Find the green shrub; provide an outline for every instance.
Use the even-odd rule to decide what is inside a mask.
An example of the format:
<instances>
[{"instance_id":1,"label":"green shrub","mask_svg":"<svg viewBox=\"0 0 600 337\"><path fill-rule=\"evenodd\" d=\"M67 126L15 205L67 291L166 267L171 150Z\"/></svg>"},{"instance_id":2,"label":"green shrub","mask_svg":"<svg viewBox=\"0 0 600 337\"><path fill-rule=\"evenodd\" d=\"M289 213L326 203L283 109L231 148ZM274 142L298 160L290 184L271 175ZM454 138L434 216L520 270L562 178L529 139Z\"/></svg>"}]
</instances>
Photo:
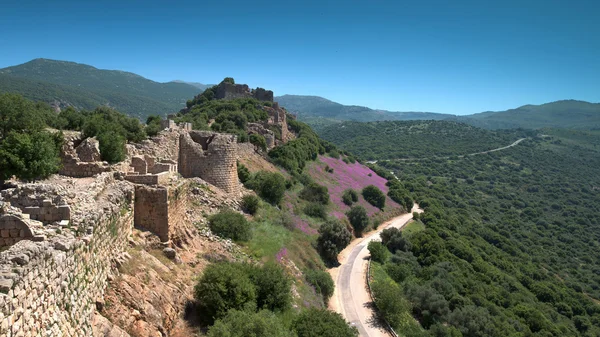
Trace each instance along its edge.
<instances>
[{"instance_id":1,"label":"green shrub","mask_svg":"<svg viewBox=\"0 0 600 337\"><path fill-rule=\"evenodd\" d=\"M241 204L243 209L248 213L254 215L258 210L260 201L258 197L254 195L250 194L243 196Z\"/></svg>"},{"instance_id":2,"label":"green shrub","mask_svg":"<svg viewBox=\"0 0 600 337\"><path fill-rule=\"evenodd\" d=\"M334 312L326 309L309 308L299 314L292 324L292 329L296 332L298 337L350 337L359 335L357 329L349 325L340 314Z\"/></svg>"},{"instance_id":3,"label":"green shrub","mask_svg":"<svg viewBox=\"0 0 600 337\"><path fill-rule=\"evenodd\" d=\"M340 158L340 154L337 149L334 149L330 150L328 154L329 154L329 156L333 158L338 159Z\"/></svg>"},{"instance_id":4,"label":"green shrub","mask_svg":"<svg viewBox=\"0 0 600 337\"><path fill-rule=\"evenodd\" d=\"M327 271L312 269L305 271L305 280L314 287L316 292L320 294L323 298L324 303L328 303L329 299L333 294L335 286L334 282L331 276Z\"/></svg>"},{"instance_id":5,"label":"green shrub","mask_svg":"<svg viewBox=\"0 0 600 337\"><path fill-rule=\"evenodd\" d=\"M352 236L345 225L344 225L337 220L330 220L322 224L319 230L319 236L317 240L317 247L319 252L324 260L329 263L337 263L337 255L350 243Z\"/></svg>"},{"instance_id":6,"label":"green shrub","mask_svg":"<svg viewBox=\"0 0 600 337\"><path fill-rule=\"evenodd\" d=\"M380 242L375 241L371 241L368 245L368 249L370 253L371 257L372 260L378 262L382 264L384 264L388 258L389 254L389 252L387 248Z\"/></svg>"},{"instance_id":7,"label":"green shrub","mask_svg":"<svg viewBox=\"0 0 600 337\"><path fill-rule=\"evenodd\" d=\"M388 196L394 201L403 206L406 211L409 212L412 208L413 204L413 200L403 188L395 184L390 187L390 188L388 192Z\"/></svg>"},{"instance_id":8,"label":"green shrub","mask_svg":"<svg viewBox=\"0 0 600 337\"><path fill-rule=\"evenodd\" d=\"M379 281L379 282L372 282L372 290L375 303L380 314L392 327L398 327L401 323L403 314L410 311L410 305L404 297L400 288L398 285L390 282Z\"/></svg>"},{"instance_id":9,"label":"green shrub","mask_svg":"<svg viewBox=\"0 0 600 337\"><path fill-rule=\"evenodd\" d=\"M299 197L305 200L312 202L320 203L324 205L329 204L329 192L327 187L318 184L314 182L304 186L303 190L299 192Z\"/></svg>"},{"instance_id":10,"label":"green shrub","mask_svg":"<svg viewBox=\"0 0 600 337\"><path fill-rule=\"evenodd\" d=\"M234 263L225 262L214 264L207 266L195 287L195 297L200 306L201 311L203 315L211 320L225 315L228 310L235 309L241 310L247 308L256 308L256 289L243 265Z\"/></svg>"},{"instance_id":11,"label":"green shrub","mask_svg":"<svg viewBox=\"0 0 600 337\"><path fill-rule=\"evenodd\" d=\"M230 310L223 318L217 320L213 326L209 327L208 337L245 337L249 336L264 337L293 337L294 335L288 330L285 327L281 320L273 313L267 310L263 310L256 312L234 310Z\"/></svg>"},{"instance_id":12,"label":"green shrub","mask_svg":"<svg viewBox=\"0 0 600 337\"><path fill-rule=\"evenodd\" d=\"M156 136L161 130L161 117L156 115L152 115L147 118L146 123L145 131L148 136Z\"/></svg>"},{"instance_id":13,"label":"green shrub","mask_svg":"<svg viewBox=\"0 0 600 337\"><path fill-rule=\"evenodd\" d=\"M358 205L352 207L346 214L351 225L352 225L356 237L361 237L363 232L369 224L369 220L366 209L362 206Z\"/></svg>"},{"instance_id":14,"label":"green shrub","mask_svg":"<svg viewBox=\"0 0 600 337\"><path fill-rule=\"evenodd\" d=\"M358 202L358 194L355 190L351 189L345 189L342 195L342 200L347 206L351 206L353 203Z\"/></svg>"},{"instance_id":15,"label":"green shrub","mask_svg":"<svg viewBox=\"0 0 600 337\"><path fill-rule=\"evenodd\" d=\"M403 237L402 231L400 229L393 227L382 230L380 234L382 241L383 245L385 245L390 252L394 253L398 250L407 252L411 250L412 245L411 245L410 241Z\"/></svg>"},{"instance_id":16,"label":"green shrub","mask_svg":"<svg viewBox=\"0 0 600 337\"><path fill-rule=\"evenodd\" d=\"M288 142L269 151L268 155L276 164L281 166L291 173L301 173L306 164L307 161L311 161L316 159L319 153L322 153L323 149L318 136L309 126L303 123L290 119L288 122L289 127L294 131L298 133L298 138Z\"/></svg>"},{"instance_id":17,"label":"green shrub","mask_svg":"<svg viewBox=\"0 0 600 337\"><path fill-rule=\"evenodd\" d=\"M209 222L209 226L212 232L219 236L237 241L248 241L251 237L251 231L250 226L246 219L243 215L231 210L225 210L210 217Z\"/></svg>"},{"instance_id":18,"label":"green shrub","mask_svg":"<svg viewBox=\"0 0 600 337\"><path fill-rule=\"evenodd\" d=\"M256 267L252 268L250 277L256 288L257 299L257 305L259 309L267 309L273 311L283 311L289 308L291 305L292 300L291 295L291 281L282 267L278 264L270 262L259 268Z\"/></svg>"},{"instance_id":19,"label":"green shrub","mask_svg":"<svg viewBox=\"0 0 600 337\"><path fill-rule=\"evenodd\" d=\"M250 179L251 175L247 167L244 165L238 162L237 165L237 170L239 181L243 183L241 184L246 184L246 182Z\"/></svg>"},{"instance_id":20,"label":"green shrub","mask_svg":"<svg viewBox=\"0 0 600 337\"><path fill-rule=\"evenodd\" d=\"M102 160L111 163L111 164L120 162L125 159L126 152L125 145L125 139L120 135L116 133L109 132L105 132L98 135L97 138L99 142L99 148Z\"/></svg>"},{"instance_id":21,"label":"green shrub","mask_svg":"<svg viewBox=\"0 0 600 337\"><path fill-rule=\"evenodd\" d=\"M386 197L380 189L373 185L368 185L370 186L365 187L362 191L363 198L372 205L380 209L384 209Z\"/></svg>"},{"instance_id":22,"label":"green shrub","mask_svg":"<svg viewBox=\"0 0 600 337\"><path fill-rule=\"evenodd\" d=\"M261 171L256 174L252 180L248 182L248 187L256 191L261 198L272 204L277 205L280 203L285 193L286 187L286 179L280 173L276 173L264 171Z\"/></svg>"},{"instance_id":23,"label":"green shrub","mask_svg":"<svg viewBox=\"0 0 600 337\"><path fill-rule=\"evenodd\" d=\"M267 147L266 140L264 136L256 134L251 134L249 137L249 142L258 147L264 151L266 151Z\"/></svg>"},{"instance_id":24,"label":"green shrub","mask_svg":"<svg viewBox=\"0 0 600 337\"><path fill-rule=\"evenodd\" d=\"M14 175L19 179L29 180L42 179L58 171L60 167L59 148L62 143L62 133L54 135L44 131L25 133L18 133L13 131L8 133L6 138L0 141L0 184L3 180L8 179Z\"/></svg>"},{"instance_id":25,"label":"green shrub","mask_svg":"<svg viewBox=\"0 0 600 337\"><path fill-rule=\"evenodd\" d=\"M327 219L327 211L325 206L321 204L315 203L310 203L304 207L303 212L307 215L311 217L319 218L323 219Z\"/></svg>"}]
</instances>

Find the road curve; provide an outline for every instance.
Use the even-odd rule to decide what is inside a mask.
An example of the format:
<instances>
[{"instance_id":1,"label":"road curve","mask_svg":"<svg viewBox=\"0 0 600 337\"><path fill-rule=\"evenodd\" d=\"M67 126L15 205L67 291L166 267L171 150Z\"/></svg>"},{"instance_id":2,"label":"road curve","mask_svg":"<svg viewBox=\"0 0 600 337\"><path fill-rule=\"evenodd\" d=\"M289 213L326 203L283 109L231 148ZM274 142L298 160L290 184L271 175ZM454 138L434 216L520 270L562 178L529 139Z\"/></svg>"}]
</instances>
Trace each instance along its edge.
<instances>
[{"instance_id":1,"label":"road curve","mask_svg":"<svg viewBox=\"0 0 600 337\"><path fill-rule=\"evenodd\" d=\"M366 280L367 265L369 253L367 246L370 241L376 240L380 240L379 234L383 229L391 227L401 228L412 219L412 212L423 212L415 203L411 212L395 218L380 226L377 231L369 233L366 237L354 240L351 245L341 252L339 256L340 266L332 269L330 272L335 281L335 290L330 303L330 308L338 312L351 324L357 328L361 337L366 337L389 336L389 332L374 319L375 315L373 308L371 299L367 289Z\"/></svg>"}]
</instances>

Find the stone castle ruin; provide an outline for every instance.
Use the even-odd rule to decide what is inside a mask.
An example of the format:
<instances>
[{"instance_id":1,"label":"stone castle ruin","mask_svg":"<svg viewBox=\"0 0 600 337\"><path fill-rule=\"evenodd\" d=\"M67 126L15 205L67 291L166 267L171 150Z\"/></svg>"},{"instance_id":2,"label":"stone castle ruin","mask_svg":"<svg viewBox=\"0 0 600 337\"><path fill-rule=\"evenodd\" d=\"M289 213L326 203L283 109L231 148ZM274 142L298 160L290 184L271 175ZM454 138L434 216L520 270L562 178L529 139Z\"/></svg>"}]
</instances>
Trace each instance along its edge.
<instances>
[{"instance_id":1,"label":"stone castle ruin","mask_svg":"<svg viewBox=\"0 0 600 337\"><path fill-rule=\"evenodd\" d=\"M237 173L237 160L257 152L251 143L237 143L236 136L205 131L193 131L190 123L176 124L172 119L161 122L164 130L155 137L137 144L127 144L127 160L114 166L101 161L98 141L93 138L85 138L78 132L67 132L61 154L62 166L58 176L44 182L25 184L18 183L0 192L0 336L93 336L92 319L96 311L96 304L102 300L107 281L117 262L123 256L134 227L153 233L166 245L178 246L186 227L187 195L193 183L201 179L233 197L239 197L241 188ZM222 83L217 91L219 98L253 97L260 100L273 102L272 106L261 107L270 115L267 122L249 124L248 132L264 135L269 149L294 137L287 129L286 111L273 101L273 92L258 88L250 91L247 86Z\"/></svg>"},{"instance_id":2,"label":"stone castle ruin","mask_svg":"<svg viewBox=\"0 0 600 337\"><path fill-rule=\"evenodd\" d=\"M18 184L0 192L0 336L93 336L91 322L96 309L96 304L103 296L109 274L127 246L134 227L151 232L167 245L177 245L176 233L181 233L182 226L186 226L187 194L192 180L180 178L197 177L236 197L240 194L240 185L237 174L238 145L235 136L210 132L192 131L188 127L171 125L154 139L128 145L128 159L123 163L111 166L100 161L95 139L82 139L79 134L69 135L62 154L64 166L60 176L53 178L51 183Z\"/></svg>"}]
</instances>

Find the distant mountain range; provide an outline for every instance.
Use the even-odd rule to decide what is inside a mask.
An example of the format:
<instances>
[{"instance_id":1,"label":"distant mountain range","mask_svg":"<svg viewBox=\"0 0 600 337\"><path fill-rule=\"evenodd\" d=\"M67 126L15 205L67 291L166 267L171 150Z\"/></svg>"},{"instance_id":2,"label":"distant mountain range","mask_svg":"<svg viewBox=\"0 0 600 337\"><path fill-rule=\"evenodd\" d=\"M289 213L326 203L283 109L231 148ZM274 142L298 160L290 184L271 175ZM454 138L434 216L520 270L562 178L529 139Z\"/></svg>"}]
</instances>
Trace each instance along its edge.
<instances>
[{"instance_id":1,"label":"distant mountain range","mask_svg":"<svg viewBox=\"0 0 600 337\"><path fill-rule=\"evenodd\" d=\"M573 100L562 100L554 102L538 105L527 105L514 109L510 109L505 111L487 112L464 116L457 116L450 119L467 123L479 127L490 129L499 129L522 128L535 129L547 127L584 129L600 129L600 103L591 103L583 101Z\"/></svg>"},{"instance_id":2,"label":"distant mountain range","mask_svg":"<svg viewBox=\"0 0 600 337\"><path fill-rule=\"evenodd\" d=\"M168 113L179 111L184 106L186 101L204 90L199 82L192 84L175 82L161 83L152 81L136 74L117 70L102 70L88 65L71 62L42 59L36 59L20 65L0 69L0 92L17 92L30 99L44 101L60 107L73 106L77 108L92 109L101 105L107 105L126 113L143 119L149 115L155 114L164 115Z\"/></svg>"},{"instance_id":3,"label":"distant mountain range","mask_svg":"<svg viewBox=\"0 0 600 337\"><path fill-rule=\"evenodd\" d=\"M293 113L297 114L299 119L304 120L318 129L341 121L357 121L361 122L391 120L448 120L462 122L470 125L488 129L500 129L523 128L535 129L546 127L589 129L600 128L600 103L592 103L574 100L564 100L538 105L527 105L514 109L504 111L486 112L476 114L461 116L428 112L395 112L383 110L374 110L366 107L342 105L317 96L282 95L275 98L279 103Z\"/></svg>"},{"instance_id":4,"label":"distant mountain range","mask_svg":"<svg viewBox=\"0 0 600 337\"><path fill-rule=\"evenodd\" d=\"M315 118L316 117L338 120L369 121L394 120L441 120L454 117L454 115L426 112L395 112L383 110L376 110L361 106L355 106L343 105L318 96L283 95L274 98L289 111L297 115L301 119Z\"/></svg>"},{"instance_id":5,"label":"distant mountain range","mask_svg":"<svg viewBox=\"0 0 600 337\"><path fill-rule=\"evenodd\" d=\"M190 85L195 87L203 91L213 86L213 84L204 84L197 82L188 82L180 80L175 80L170 82L171 83L181 83Z\"/></svg>"},{"instance_id":6,"label":"distant mountain range","mask_svg":"<svg viewBox=\"0 0 600 337\"><path fill-rule=\"evenodd\" d=\"M0 69L0 92L15 92L35 101L44 101L58 107L73 106L77 108L92 109L101 105L107 105L143 120L149 115L164 115L178 111L185 106L185 102L212 85L176 80L165 83L156 82L133 73L116 70L102 70L88 65L65 61L42 59L35 59L24 64ZM317 96L284 95L275 97L276 101L303 120L317 128L342 121L427 120L452 120L488 129L560 127L567 128L600 129L600 104L573 100L565 100L539 105L526 105L515 109L462 116L429 112L399 112L371 109L367 107L345 105Z\"/></svg>"}]
</instances>

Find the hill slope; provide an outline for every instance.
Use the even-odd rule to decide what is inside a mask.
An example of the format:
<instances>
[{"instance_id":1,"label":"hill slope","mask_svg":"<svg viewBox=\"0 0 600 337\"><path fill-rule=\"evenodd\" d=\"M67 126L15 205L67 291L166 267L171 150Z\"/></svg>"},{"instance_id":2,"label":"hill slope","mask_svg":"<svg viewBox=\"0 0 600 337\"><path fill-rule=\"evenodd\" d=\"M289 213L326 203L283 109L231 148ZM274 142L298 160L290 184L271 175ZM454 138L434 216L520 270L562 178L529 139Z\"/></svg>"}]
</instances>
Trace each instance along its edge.
<instances>
[{"instance_id":1,"label":"hill slope","mask_svg":"<svg viewBox=\"0 0 600 337\"><path fill-rule=\"evenodd\" d=\"M526 128L535 129L547 127L572 128L581 129L591 129L600 127L600 103L591 103L583 101L571 100L563 100L539 105L527 105L514 109L504 111L492 112L485 112L473 115L452 117L452 119L480 127L491 129L516 128Z\"/></svg>"},{"instance_id":2,"label":"hill slope","mask_svg":"<svg viewBox=\"0 0 600 337\"><path fill-rule=\"evenodd\" d=\"M407 158L427 158L457 154L466 154L484 151L508 145L520 137L511 132L498 132L477 128L466 124L449 121L388 121L386 122L344 122L334 125L317 129L320 136L342 148L367 160L383 160Z\"/></svg>"},{"instance_id":3,"label":"hill slope","mask_svg":"<svg viewBox=\"0 0 600 337\"><path fill-rule=\"evenodd\" d=\"M368 121L393 120L443 120L454 115L425 112L394 112L383 110L376 110L365 107L344 105L326 99L318 96L282 95L274 99L291 112L298 115L300 119L306 120L312 117L318 117L341 120Z\"/></svg>"},{"instance_id":4,"label":"hill slope","mask_svg":"<svg viewBox=\"0 0 600 337\"><path fill-rule=\"evenodd\" d=\"M137 117L143 117L153 114L164 114L177 111L185 106L186 100L195 95L200 91L197 87L184 83L158 83L132 73L114 70L103 70L87 65L71 62L42 59L36 59L20 65L0 69L0 92L17 92L28 98L40 100L51 103L57 101L63 106L70 105L80 108L90 109L100 105L109 105L121 111Z\"/></svg>"},{"instance_id":5,"label":"hill slope","mask_svg":"<svg viewBox=\"0 0 600 337\"><path fill-rule=\"evenodd\" d=\"M212 84L204 84L197 82L190 82L179 80L174 80L168 83L181 83L190 85L195 87L203 91L213 86Z\"/></svg>"}]
</instances>

